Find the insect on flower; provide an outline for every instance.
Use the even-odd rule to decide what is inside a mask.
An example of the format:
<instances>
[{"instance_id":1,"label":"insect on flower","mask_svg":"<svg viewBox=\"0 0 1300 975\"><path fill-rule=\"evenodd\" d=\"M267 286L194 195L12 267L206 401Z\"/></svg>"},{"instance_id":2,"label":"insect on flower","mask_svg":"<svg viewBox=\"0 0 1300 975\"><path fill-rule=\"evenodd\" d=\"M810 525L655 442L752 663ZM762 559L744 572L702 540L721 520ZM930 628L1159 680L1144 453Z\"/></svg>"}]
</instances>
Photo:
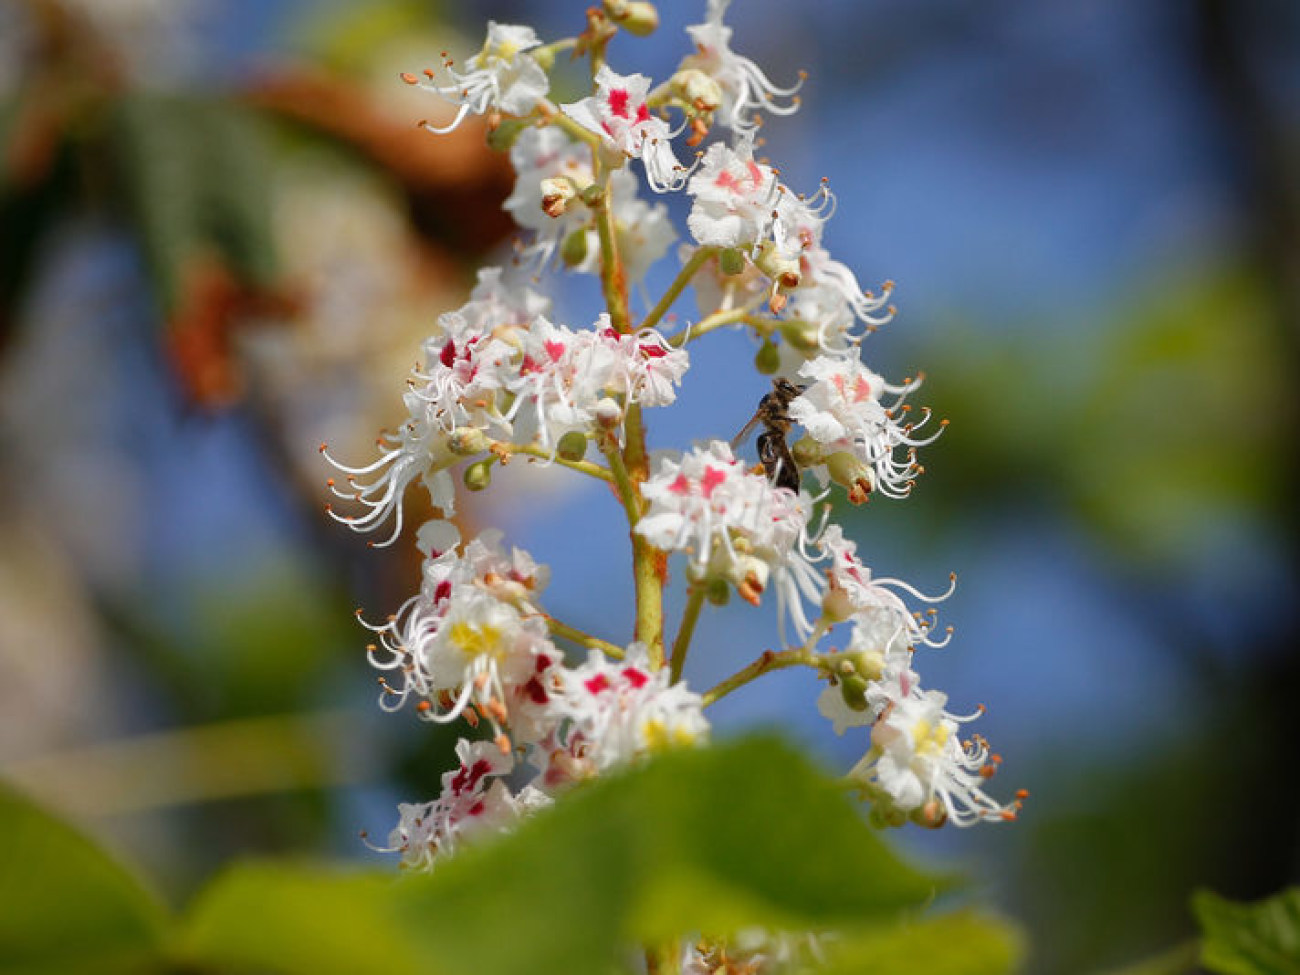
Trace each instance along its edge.
<instances>
[{"instance_id":1,"label":"insect on flower","mask_svg":"<svg viewBox=\"0 0 1300 975\"><path fill-rule=\"evenodd\" d=\"M788 412L791 402L804 392L805 387L797 385L784 378L773 379L773 390L762 397L755 413L731 442L732 449L736 450L757 424L763 424L764 430L757 438L757 448L760 460L769 480L776 486L798 492L800 488L801 472L786 442L786 437L794 424Z\"/></svg>"}]
</instances>

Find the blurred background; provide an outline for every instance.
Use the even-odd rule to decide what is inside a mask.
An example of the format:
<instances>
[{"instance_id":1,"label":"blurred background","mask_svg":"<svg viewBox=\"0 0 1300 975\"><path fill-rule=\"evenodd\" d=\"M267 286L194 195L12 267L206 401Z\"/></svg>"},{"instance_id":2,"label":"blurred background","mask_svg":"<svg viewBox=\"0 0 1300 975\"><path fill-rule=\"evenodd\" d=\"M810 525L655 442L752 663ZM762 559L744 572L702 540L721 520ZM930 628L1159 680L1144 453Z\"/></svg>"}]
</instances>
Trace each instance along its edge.
<instances>
[{"instance_id":1,"label":"blurred background","mask_svg":"<svg viewBox=\"0 0 1300 975\"><path fill-rule=\"evenodd\" d=\"M993 791L1033 793L1016 826L894 835L920 857L969 870L976 896L1027 927L1031 972L1093 971L1158 953L1192 935L1187 894L1200 885L1238 899L1263 896L1300 877L1291 714L1300 689L1296 430L1300 342L1300 8L1287 0L900 2L735 0L735 46L782 84L808 70L802 111L765 127L765 151L796 190L828 177L840 203L827 243L869 288L893 278L900 315L864 345L866 362L891 379L925 370L923 398L951 420L912 499L840 512L870 566L933 592L960 577L941 619L957 628L952 646L917 659L926 684L949 691L955 711L989 705L980 727L1007 761ZM356 834L386 835L397 802L433 797L450 743L409 714L381 715L353 608L382 619L419 584L410 536L379 552L324 517L323 440L342 458L365 463L377 431L402 419L401 385L438 313L462 304L476 264L508 254L511 228L500 207L512 177L472 125L438 138L414 126L446 109L396 76L479 48L485 19L532 24L548 40L581 30L582 3L190 0L0 0L0 562L0 774L113 846L177 904L235 856L291 852L375 861ZM465 501L471 524L497 523L555 572L547 604L556 615L617 642L629 639L631 591L612 567L628 557L617 506L518 464L492 490ZM737 332L698 345L679 406L652 418L654 446L733 435L768 384L752 369L753 341ZM779 723L838 770L865 750L863 737L836 739L814 709L815 681L784 673L717 707L719 734ZM687 679L702 690L774 644L773 613L726 608L703 618ZM665 78L687 49L682 26L703 20L703 2L671 2L653 38L615 40L612 65ZM585 325L598 310L592 281L551 282L560 322ZM647 282L653 296L672 275L667 261Z\"/></svg>"}]
</instances>

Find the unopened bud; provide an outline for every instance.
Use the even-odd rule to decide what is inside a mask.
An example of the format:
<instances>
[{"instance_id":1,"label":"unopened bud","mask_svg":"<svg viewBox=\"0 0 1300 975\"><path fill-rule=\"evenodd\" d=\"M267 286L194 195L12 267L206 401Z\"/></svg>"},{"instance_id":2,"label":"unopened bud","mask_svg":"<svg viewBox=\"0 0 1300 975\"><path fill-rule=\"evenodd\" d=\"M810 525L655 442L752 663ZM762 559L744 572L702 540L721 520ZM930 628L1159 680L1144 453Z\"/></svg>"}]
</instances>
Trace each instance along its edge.
<instances>
[{"instance_id":1,"label":"unopened bud","mask_svg":"<svg viewBox=\"0 0 1300 975\"><path fill-rule=\"evenodd\" d=\"M568 179L561 177L548 177L541 181L541 208L550 218L557 218L565 213L570 202L576 197L577 193L572 182Z\"/></svg>"},{"instance_id":2,"label":"unopened bud","mask_svg":"<svg viewBox=\"0 0 1300 975\"><path fill-rule=\"evenodd\" d=\"M724 606L729 602L730 594L730 588L725 579L714 577L707 581L706 585L705 596L710 603L716 606Z\"/></svg>"},{"instance_id":3,"label":"unopened bud","mask_svg":"<svg viewBox=\"0 0 1300 975\"><path fill-rule=\"evenodd\" d=\"M841 695L846 705L853 711L862 712L867 710L869 706L866 697L866 691L869 685L866 680L854 673L840 678L839 684Z\"/></svg>"},{"instance_id":4,"label":"unopened bud","mask_svg":"<svg viewBox=\"0 0 1300 975\"><path fill-rule=\"evenodd\" d=\"M837 451L826 459L827 470L832 481L849 489L849 500L857 505L866 501L873 486L873 474L871 468L849 451Z\"/></svg>"},{"instance_id":5,"label":"unopened bud","mask_svg":"<svg viewBox=\"0 0 1300 975\"><path fill-rule=\"evenodd\" d=\"M653 4L639 0L605 0L604 7L611 20L630 33L637 36L647 36L655 30L659 23L658 13Z\"/></svg>"},{"instance_id":6,"label":"unopened bud","mask_svg":"<svg viewBox=\"0 0 1300 975\"><path fill-rule=\"evenodd\" d=\"M489 440L482 430L472 427L462 427L449 434L446 441L448 450L452 453L461 456L469 456L481 453L487 450L489 446Z\"/></svg>"},{"instance_id":7,"label":"unopened bud","mask_svg":"<svg viewBox=\"0 0 1300 975\"><path fill-rule=\"evenodd\" d=\"M487 134L487 145L493 150L499 152L506 152L511 149L524 129L533 124L530 120L509 118L502 118L498 124L490 129Z\"/></svg>"},{"instance_id":8,"label":"unopened bud","mask_svg":"<svg viewBox=\"0 0 1300 975\"><path fill-rule=\"evenodd\" d=\"M742 273L745 267L745 258L743 252L738 248L726 248L719 254L719 267L723 275L732 276Z\"/></svg>"},{"instance_id":9,"label":"unopened bud","mask_svg":"<svg viewBox=\"0 0 1300 975\"><path fill-rule=\"evenodd\" d=\"M613 398L603 397L595 403L594 412L598 426L605 430L613 430L621 424L623 417L622 407Z\"/></svg>"},{"instance_id":10,"label":"unopened bud","mask_svg":"<svg viewBox=\"0 0 1300 975\"><path fill-rule=\"evenodd\" d=\"M587 436L581 431L574 430L566 433L559 440L557 447L557 456L569 461L577 461L582 460L586 453L588 444Z\"/></svg>"},{"instance_id":11,"label":"unopened bud","mask_svg":"<svg viewBox=\"0 0 1300 975\"><path fill-rule=\"evenodd\" d=\"M783 338L796 350L802 353L812 354L820 351L820 343L817 326L808 322L796 320L781 323L781 333Z\"/></svg>"},{"instance_id":12,"label":"unopened bud","mask_svg":"<svg viewBox=\"0 0 1300 975\"><path fill-rule=\"evenodd\" d=\"M561 245L561 258L567 266L576 267L580 265L586 260L588 252L588 235L585 227L579 227L566 236Z\"/></svg>"},{"instance_id":13,"label":"unopened bud","mask_svg":"<svg viewBox=\"0 0 1300 975\"><path fill-rule=\"evenodd\" d=\"M797 287L801 281L801 271L798 256L792 257L784 254L769 242L761 248L755 262L761 271L775 282L779 287L787 290Z\"/></svg>"},{"instance_id":14,"label":"unopened bud","mask_svg":"<svg viewBox=\"0 0 1300 975\"><path fill-rule=\"evenodd\" d=\"M489 458L469 465L464 469L463 481L467 489L474 491L480 491L486 489L491 483L491 468L492 462Z\"/></svg>"},{"instance_id":15,"label":"unopened bud","mask_svg":"<svg viewBox=\"0 0 1300 975\"><path fill-rule=\"evenodd\" d=\"M791 447L792 456L800 468L809 468L817 466L823 463L824 457L820 443L809 436L800 437Z\"/></svg>"},{"instance_id":16,"label":"unopened bud","mask_svg":"<svg viewBox=\"0 0 1300 975\"><path fill-rule=\"evenodd\" d=\"M760 374L767 375L774 375L780 368L780 353L778 347L769 340L765 339L755 356L755 367Z\"/></svg>"},{"instance_id":17,"label":"unopened bud","mask_svg":"<svg viewBox=\"0 0 1300 975\"><path fill-rule=\"evenodd\" d=\"M923 827L932 829L942 827L946 822L948 817L946 809L938 799L930 799L912 812L910 817L912 821Z\"/></svg>"},{"instance_id":18,"label":"unopened bud","mask_svg":"<svg viewBox=\"0 0 1300 975\"><path fill-rule=\"evenodd\" d=\"M670 83L674 91L678 93L685 102L701 111L713 111L721 105L723 98L723 92L716 80L706 73L698 69L691 68L679 71L671 78Z\"/></svg>"},{"instance_id":19,"label":"unopened bud","mask_svg":"<svg viewBox=\"0 0 1300 975\"><path fill-rule=\"evenodd\" d=\"M555 61L556 52L554 47L550 45L545 45L530 50L528 54L532 59L544 71L549 73L554 65Z\"/></svg>"}]
</instances>

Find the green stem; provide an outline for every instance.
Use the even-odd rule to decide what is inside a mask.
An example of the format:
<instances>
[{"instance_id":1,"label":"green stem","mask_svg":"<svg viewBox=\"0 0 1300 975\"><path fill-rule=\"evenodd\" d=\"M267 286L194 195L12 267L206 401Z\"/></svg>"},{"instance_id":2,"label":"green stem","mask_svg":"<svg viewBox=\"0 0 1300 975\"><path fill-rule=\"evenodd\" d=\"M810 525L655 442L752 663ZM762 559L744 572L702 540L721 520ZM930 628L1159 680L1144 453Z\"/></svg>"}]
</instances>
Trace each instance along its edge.
<instances>
[{"instance_id":1,"label":"green stem","mask_svg":"<svg viewBox=\"0 0 1300 975\"><path fill-rule=\"evenodd\" d=\"M621 647L591 635L579 629L561 621L546 613L541 613L542 618L546 621L548 628L553 635L559 636L579 645L592 649L597 649L613 659L623 659L625 652Z\"/></svg>"},{"instance_id":2,"label":"green stem","mask_svg":"<svg viewBox=\"0 0 1300 975\"><path fill-rule=\"evenodd\" d=\"M611 191L607 177L601 182L601 192L594 206L597 232L601 248L600 274L602 289L613 328L620 333L628 334L631 330L626 271L618 251L616 231L611 203Z\"/></svg>"},{"instance_id":3,"label":"green stem","mask_svg":"<svg viewBox=\"0 0 1300 975\"><path fill-rule=\"evenodd\" d=\"M550 101L544 99L539 102L541 114L546 123L557 126L576 140L591 146L593 150L599 150L603 144L599 135L581 125L564 113L560 108Z\"/></svg>"},{"instance_id":4,"label":"green stem","mask_svg":"<svg viewBox=\"0 0 1300 975\"><path fill-rule=\"evenodd\" d=\"M693 341L718 328L731 324L749 321L752 310L748 305L737 308L718 312L708 316L695 325L675 335L667 341L672 345L679 348L688 342Z\"/></svg>"},{"instance_id":5,"label":"green stem","mask_svg":"<svg viewBox=\"0 0 1300 975\"><path fill-rule=\"evenodd\" d=\"M653 327L660 321L706 261L719 251L717 247L700 247L682 268L668 290L640 324L643 329Z\"/></svg>"},{"instance_id":6,"label":"green stem","mask_svg":"<svg viewBox=\"0 0 1300 975\"><path fill-rule=\"evenodd\" d=\"M770 671L797 666L812 666L820 668L823 664L823 659L805 646L797 648L779 652L768 650L744 668L718 684L703 695L703 706L707 707L734 691Z\"/></svg>"},{"instance_id":7,"label":"green stem","mask_svg":"<svg viewBox=\"0 0 1300 975\"><path fill-rule=\"evenodd\" d=\"M705 598L705 586L692 586L688 593L688 598L672 649L670 668L670 683L676 683L681 677L689 647Z\"/></svg>"},{"instance_id":8,"label":"green stem","mask_svg":"<svg viewBox=\"0 0 1300 975\"><path fill-rule=\"evenodd\" d=\"M519 445L500 443L500 447L503 452L522 454L552 462L576 471L599 479L611 484L614 480L613 476L609 470L591 462L583 460L568 460L535 444Z\"/></svg>"},{"instance_id":9,"label":"green stem","mask_svg":"<svg viewBox=\"0 0 1300 975\"><path fill-rule=\"evenodd\" d=\"M666 658L664 639L663 593L667 572L667 554L656 548L634 529L640 518L642 502L639 485L649 478L649 461L646 445L646 437L641 406L631 403L626 409L625 426L626 444L622 454L628 478L634 492L635 519L630 519L634 566L634 579L637 610L636 639L646 645L650 665L657 670L665 666Z\"/></svg>"}]
</instances>

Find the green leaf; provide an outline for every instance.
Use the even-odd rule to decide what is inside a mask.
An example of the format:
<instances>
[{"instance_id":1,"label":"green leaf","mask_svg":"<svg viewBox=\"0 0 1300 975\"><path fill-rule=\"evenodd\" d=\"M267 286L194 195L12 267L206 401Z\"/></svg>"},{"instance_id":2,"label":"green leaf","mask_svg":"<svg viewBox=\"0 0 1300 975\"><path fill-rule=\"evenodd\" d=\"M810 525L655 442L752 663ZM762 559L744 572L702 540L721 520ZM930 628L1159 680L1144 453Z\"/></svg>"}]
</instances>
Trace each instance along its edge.
<instances>
[{"instance_id":1,"label":"green leaf","mask_svg":"<svg viewBox=\"0 0 1300 975\"><path fill-rule=\"evenodd\" d=\"M875 975L1001 975L1016 970L1023 952L1020 934L1005 921L968 912L961 912L940 917L883 927L861 934L825 942L829 960L825 967L818 969L819 975L850 975L868 971Z\"/></svg>"},{"instance_id":2,"label":"green leaf","mask_svg":"<svg viewBox=\"0 0 1300 975\"><path fill-rule=\"evenodd\" d=\"M141 882L87 838L4 785L0 787L0 928L0 972L58 973L73 972L85 975L148 971L159 966L166 915Z\"/></svg>"},{"instance_id":3,"label":"green leaf","mask_svg":"<svg viewBox=\"0 0 1300 975\"><path fill-rule=\"evenodd\" d=\"M201 895L192 910L178 945L181 956L197 966L322 975L389 975L433 969L421 963L419 938L401 927L388 905L400 880L393 873L345 872L320 866L286 863L262 863L238 866L224 873Z\"/></svg>"},{"instance_id":4,"label":"green leaf","mask_svg":"<svg viewBox=\"0 0 1300 975\"><path fill-rule=\"evenodd\" d=\"M1201 963L1211 971L1231 975L1300 975L1300 888L1290 888L1273 897L1251 904L1234 903L1205 890L1199 891L1193 897L1192 905L1203 932Z\"/></svg>"},{"instance_id":5,"label":"green leaf","mask_svg":"<svg viewBox=\"0 0 1300 975\"><path fill-rule=\"evenodd\" d=\"M134 229L138 233L160 305L170 313L180 302L186 264L203 240L201 191L198 184L202 170L185 104L180 99L154 95L130 95L119 99L111 125L118 183L123 186Z\"/></svg>"},{"instance_id":6,"label":"green leaf","mask_svg":"<svg viewBox=\"0 0 1300 975\"><path fill-rule=\"evenodd\" d=\"M934 897L940 881L907 867L890 852L839 789L791 749L769 738L759 738L722 746L670 754L636 769L592 783L528 820L510 835L463 849L429 875L400 881L253 865L237 868L218 882L195 910L186 943L192 959L296 973L425 971L487 975L528 971L604 975L636 946L700 931L723 934L756 925L777 929L854 929L900 917Z\"/></svg>"},{"instance_id":7,"label":"green leaf","mask_svg":"<svg viewBox=\"0 0 1300 975\"><path fill-rule=\"evenodd\" d=\"M124 188L131 221L140 238L162 309L171 314L182 301L187 269L198 256L217 254L244 284L265 285L272 281L276 270L269 188L270 164L265 136L255 117L247 111L221 102L153 94L132 94L118 100L112 126L117 179Z\"/></svg>"}]
</instances>

